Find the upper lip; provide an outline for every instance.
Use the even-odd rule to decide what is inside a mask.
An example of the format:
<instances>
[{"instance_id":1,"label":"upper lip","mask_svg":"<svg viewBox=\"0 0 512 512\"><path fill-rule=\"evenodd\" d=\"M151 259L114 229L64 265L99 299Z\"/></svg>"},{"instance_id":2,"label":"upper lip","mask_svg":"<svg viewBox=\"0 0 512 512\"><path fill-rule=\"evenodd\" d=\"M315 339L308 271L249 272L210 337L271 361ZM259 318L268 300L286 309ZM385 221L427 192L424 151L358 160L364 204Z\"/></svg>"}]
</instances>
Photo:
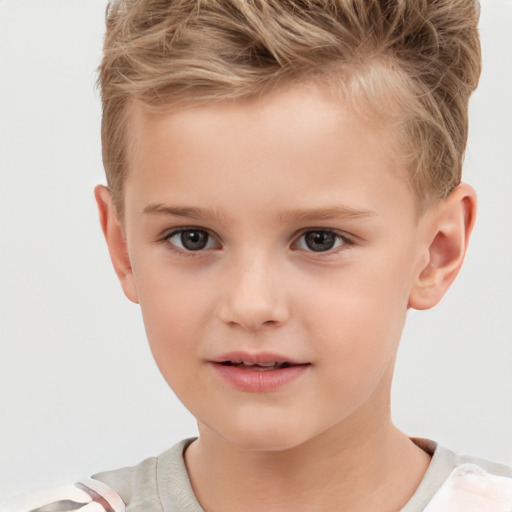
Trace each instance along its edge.
<instances>
[{"instance_id":1,"label":"upper lip","mask_svg":"<svg viewBox=\"0 0 512 512\"><path fill-rule=\"evenodd\" d=\"M241 362L253 364L262 364L278 362L279 363L287 363L291 365L295 365L310 364L306 361L297 360L281 354L273 353L269 352L251 353L239 351L234 352L229 352L213 358L211 361L216 363L229 362Z\"/></svg>"}]
</instances>

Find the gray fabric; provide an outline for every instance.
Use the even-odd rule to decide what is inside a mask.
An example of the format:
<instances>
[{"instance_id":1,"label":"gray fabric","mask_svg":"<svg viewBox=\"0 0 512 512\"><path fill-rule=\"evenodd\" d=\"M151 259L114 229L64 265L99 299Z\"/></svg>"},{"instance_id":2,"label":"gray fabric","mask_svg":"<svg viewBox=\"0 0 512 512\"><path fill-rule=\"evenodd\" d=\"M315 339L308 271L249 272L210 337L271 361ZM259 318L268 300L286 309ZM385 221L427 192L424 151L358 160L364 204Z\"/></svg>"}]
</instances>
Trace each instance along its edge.
<instances>
[{"instance_id":1,"label":"gray fabric","mask_svg":"<svg viewBox=\"0 0 512 512\"><path fill-rule=\"evenodd\" d=\"M98 474L92 477L101 481L117 491L127 506L126 512L205 512L197 501L192 489L185 465L183 455L185 449L195 439L187 439L177 444L160 456L147 459L135 467L125 468ZM422 439L412 439L417 445L432 456L432 461L422 481L413 496L400 512L422 512L441 486L455 468L466 463L476 464L489 473L512 478L512 469L477 458L457 455L445 448L437 446L434 442Z\"/></svg>"},{"instance_id":2,"label":"gray fabric","mask_svg":"<svg viewBox=\"0 0 512 512\"><path fill-rule=\"evenodd\" d=\"M126 512L204 512L197 501L190 484L183 457L184 450L195 439L187 439L177 444L159 456L147 459L135 467L130 467L94 475L93 478L101 481L117 491L127 506Z\"/></svg>"},{"instance_id":3,"label":"gray fabric","mask_svg":"<svg viewBox=\"0 0 512 512\"><path fill-rule=\"evenodd\" d=\"M413 438L412 440L427 453L432 456L432 460L422 481L414 494L406 505L402 508L400 512L420 512L425 508L455 468L463 464L469 463L476 464L489 473L500 476L512 477L512 469L505 466L474 457L457 455L451 451L438 445L434 442L426 439Z\"/></svg>"},{"instance_id":4,"label":"gray fabric","mask_svg":"<svg viewBox=\"0 0 512 512\"><path fill-rule=\"evenodd\" d=\"M438 446L432 441L421 439L412 439L415 443L432 457L431 462L419 486L407 504L402 508L400 512L418 512L424 509L454 468L455 454L448 450Z\"/></svg>"}]
</instances>

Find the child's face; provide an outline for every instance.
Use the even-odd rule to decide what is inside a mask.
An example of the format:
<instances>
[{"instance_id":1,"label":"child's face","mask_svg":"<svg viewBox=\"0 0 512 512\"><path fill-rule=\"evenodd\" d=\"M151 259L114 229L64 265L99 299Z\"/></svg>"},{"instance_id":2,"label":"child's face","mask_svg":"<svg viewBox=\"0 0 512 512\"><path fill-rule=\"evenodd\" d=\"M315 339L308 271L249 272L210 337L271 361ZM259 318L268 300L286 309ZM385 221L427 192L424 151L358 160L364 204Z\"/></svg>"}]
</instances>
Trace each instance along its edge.
<instances>
[{"instance_id":1,"label":"child's face","mask_svg":"<svg viewBox=\"0 0 512 512\"><path fill-rule=\"evenodd\" d=\"M294 447L334 427L354 432L387 417L391 375L412 286L425 255L421 237L423 220L417 216L416 201L405 180L404 171L396 167L392 138L368 122L363 122L320 89L306 86L280 90L260 100L216 104L156 115L135 111L129 127L133 145L125 193L125 230L133 275L123 284L130 299L140 302L152 352L165 378L205 431L211 430L235 446L253 449L280 449ZM288 368L249 367L232 362L269 363L273 361L297 363Z\"/></svg>"}]
</instances>

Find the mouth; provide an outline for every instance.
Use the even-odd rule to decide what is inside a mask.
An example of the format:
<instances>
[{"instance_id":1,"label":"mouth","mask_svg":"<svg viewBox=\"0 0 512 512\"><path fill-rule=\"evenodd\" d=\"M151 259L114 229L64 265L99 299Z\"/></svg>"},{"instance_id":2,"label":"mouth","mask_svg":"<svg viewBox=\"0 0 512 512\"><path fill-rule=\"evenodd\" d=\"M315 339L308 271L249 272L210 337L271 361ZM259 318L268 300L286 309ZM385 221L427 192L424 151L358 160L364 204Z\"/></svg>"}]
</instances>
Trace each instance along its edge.
<instances>
[{"instance_id":1,"label":"mouth","mask_svg":"<svg viewBox=\"0 0 512 512\"><path fill-rule=\"evenodd\" d=\"M263 353L253 354L245 352L232 352L222 355L210 362L216 374L222 378L228 384L241 391L255 393L264 393L276 391L284 388L308 373L312 363L291 359L281 354Z\"/></svg>"},{"instance_id":2,"label":"mouth","mask_svg":"<svg viewBox=\"0 0 512 512\"><path fill-rule=\"evenodd\" d=\"M284 369L296 366L300 366L311 365L307 361L291 358L287 355L267 352L253 353L242 351L236 351L222 354L210 361L222 366L231 367L242 369L264 371Z\"/></svg>"},{"instance_id":3,"label":"mouth","mask_svg":"<svg viewBox=\"0 0 512 512\"><path fill-rule=\"evenodd\" d=\"M273 361L257 363L249 362L241 360L227 360L225 361L221 361L219 364L223 366L227 366L236 367L242 369L254 370L261 371L269 371L288 368L296 365L287 361Z\"/></svg>"}]
</instances>

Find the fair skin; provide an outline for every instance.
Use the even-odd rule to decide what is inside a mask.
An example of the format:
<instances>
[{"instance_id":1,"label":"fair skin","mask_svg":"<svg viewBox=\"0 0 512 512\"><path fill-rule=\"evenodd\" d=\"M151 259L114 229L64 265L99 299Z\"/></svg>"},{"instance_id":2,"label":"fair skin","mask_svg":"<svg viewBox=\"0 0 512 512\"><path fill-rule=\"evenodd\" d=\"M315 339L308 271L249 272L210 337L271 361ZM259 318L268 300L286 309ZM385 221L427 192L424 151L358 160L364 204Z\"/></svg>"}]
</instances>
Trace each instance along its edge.
<instances>
[{"instance_id":1,"label":"fair skin","mask_svg":"<svg viewBox=\"0 0 512 512\"><path fill-rule=\"evenodd\" d=\"M149 342L156 361L168 383L198 421L200 436L185 453L187 468L197 499L206 512L262 511L398 511L413 494L428 466L429 458L391 423L389 397L395 357L408 309L429 309L439 301L460 269L474 220L475 196L470 186L462 185L419 216L417 200L398 165L398 151L389 131L357 116L319 86L285 86L259 99L206 105L154 114L133 106L128 131L131 146L124 198L124 219L118 220L107 188L95 189L102 223L117 274L128 298L141 306ZM249 366L255 363L271 364L275 360L281 364L271 368Z\"/></svg>"}]
</instances>

